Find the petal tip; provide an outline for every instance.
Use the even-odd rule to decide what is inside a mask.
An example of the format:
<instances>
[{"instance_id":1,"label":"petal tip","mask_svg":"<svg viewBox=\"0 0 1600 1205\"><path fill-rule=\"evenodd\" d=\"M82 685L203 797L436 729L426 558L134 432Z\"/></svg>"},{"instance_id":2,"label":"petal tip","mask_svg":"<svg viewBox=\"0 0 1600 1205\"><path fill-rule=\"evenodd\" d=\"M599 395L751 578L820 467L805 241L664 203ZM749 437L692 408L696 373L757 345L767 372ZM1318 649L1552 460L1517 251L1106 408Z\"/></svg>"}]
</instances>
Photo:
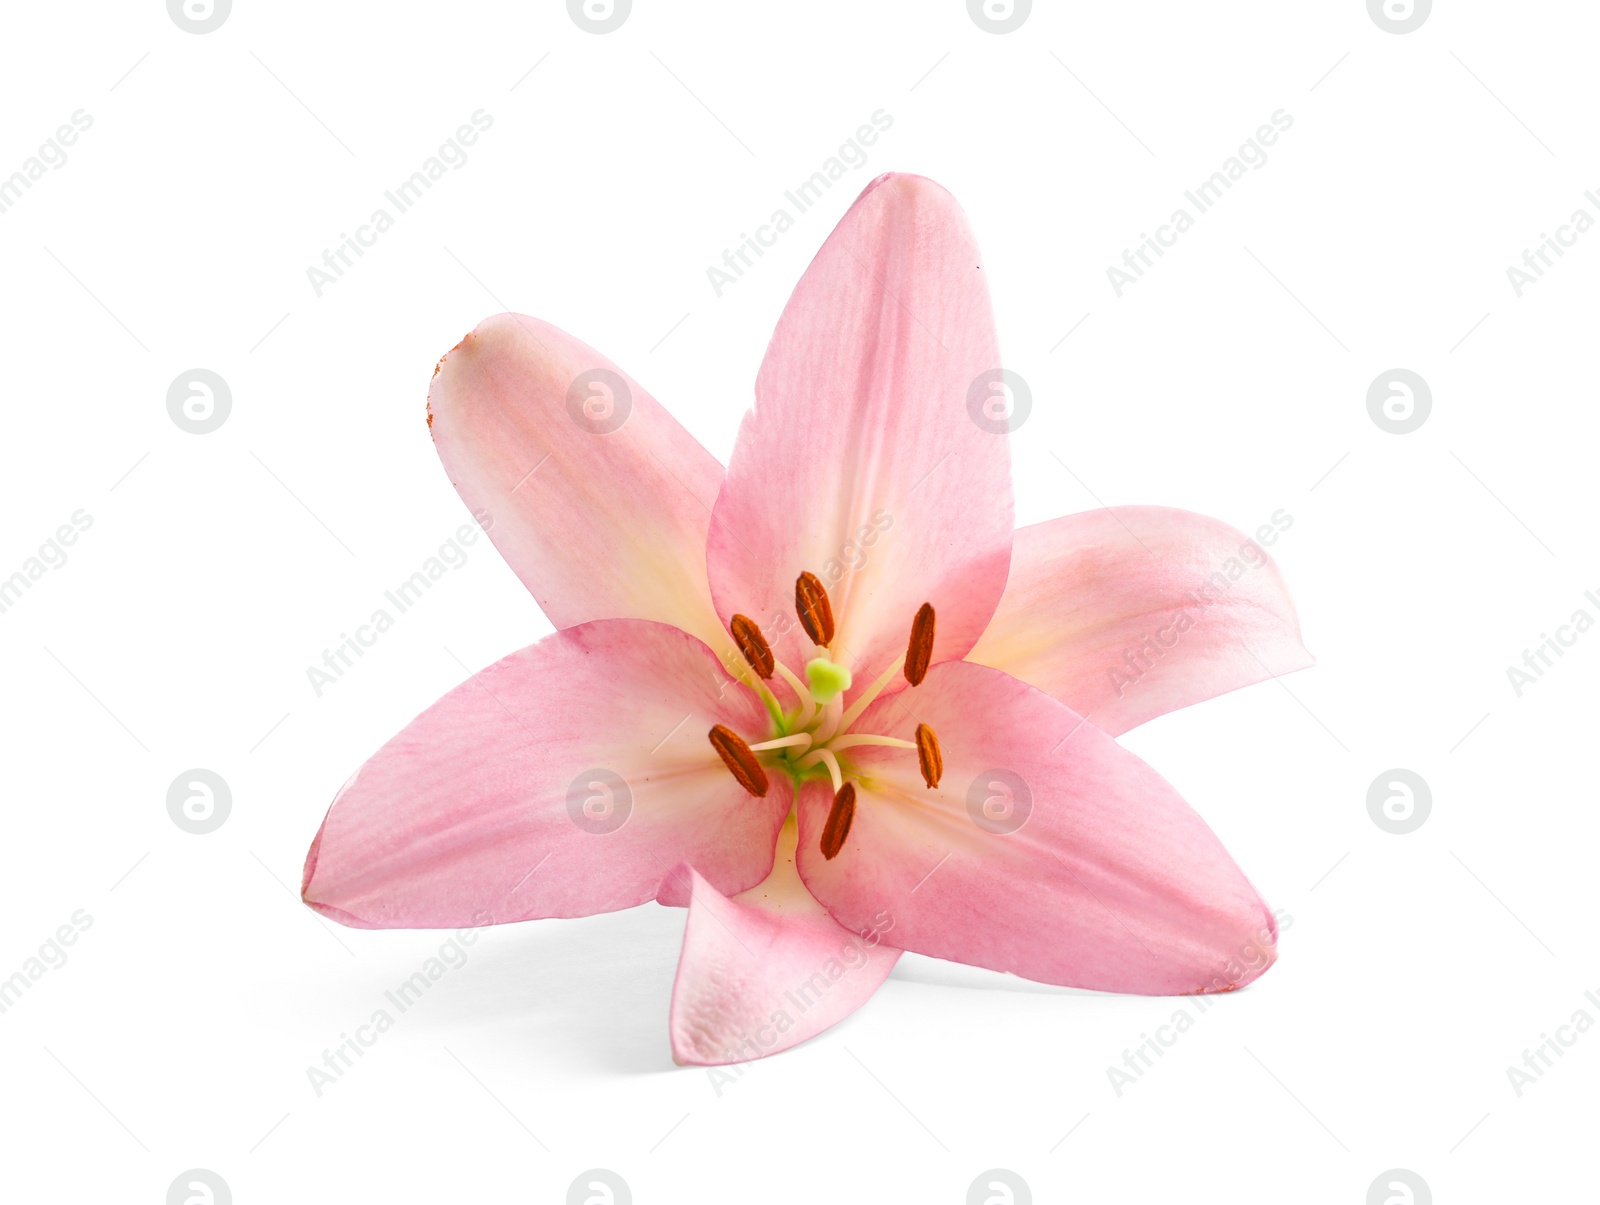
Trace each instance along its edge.
<instances>
[{"instance_id":1,"label":"petal tip","mask_svg":"<svg viewBox=\"0 0 1600 1205\"><path fill-rule=\"evenodd\" d=\"M1258 979L1279 960L1279 928L1276 917L1263 904L1261 922L1248 939L1240 944L1222 963L1220 969L1197 994L1218 994L1234 991L1249 985Z\"/></svg>"},{"instance_id":2,"label":"petal tip","mask_svg":"<svg viewBox=\"0 0 1600 1205\"><path fill-rule=\"evenodd\" d=\"M850 211L862 210L870 204L874 207L906 215L929 208L936 213L955 216L965 228L966 218L960 203L951 191L935 180L913 173L891 171L880 175L867 184L850 206ZM972 238L969 230L964 237L969 244Z\"/></svg>"},{"instance_id":3,"label":"petal tip","mask_svg":"<svg viewBox=\"0 0 1600 1205\"><path fill-rule=\"evenodd\" d=\"M669 907L688 907L693 896L695 872L688 862L680 861L663 876L655 898L657 903Z\"/></svg>"},{"instance_id":4,"label":"petal tip","mask_svg":"<svg viewBox=\"0 0 1600 1205\"><path fill-rule=\"evenodd\" d=\"M489 316L481 321L438 359L429 383L428 396L429 425L431 429L435 416L435 402L448 400L442 392L445 386L440 377L448 381L455 362L467 357L478 350L478 344L495 339L507 325L515 326L537 338L537 329L545 325L538 320L509 311Z\"/></svg>"},{"instance_id":5,"label":"petal tip","mask_svg":"<svg viewBox=\"0 0 1600 1205\"><path fill-rule=\"evenodd\" d=\"M326 818L309 847L304 863L302 876L301 895L302 900L310 906L312 902L309 897L311 883L314 876L324 832L326 827Z\"/></svg>"},{"instance_id":6,"label":"petal tip","mask_svg":"<svg viewBox=\"0 0 1600 1205\"><path fill-rule=\"evenodd\" d=\"M944 197L952 196L949 190L931 178L915 173L888 171L877 176L866 185L856 199L859 202L878 189L886 185L892 184L900 186L901 191L908 194L931 190Z\"/></svg>"},{"instance_id":7,"label":"petal tip","mask_svg":"<svg viewBox=\"0 0 1600 1205\"><path fill-rule=\"evenodd\" d=\"M681 1067L708 1067L723 1064L726 1060L711 1056L699 1049L691 1036L680 1031L676 1018L671 1018L669 1025L669 1044L674 1064Z\"/></svg>"}]
</instances>

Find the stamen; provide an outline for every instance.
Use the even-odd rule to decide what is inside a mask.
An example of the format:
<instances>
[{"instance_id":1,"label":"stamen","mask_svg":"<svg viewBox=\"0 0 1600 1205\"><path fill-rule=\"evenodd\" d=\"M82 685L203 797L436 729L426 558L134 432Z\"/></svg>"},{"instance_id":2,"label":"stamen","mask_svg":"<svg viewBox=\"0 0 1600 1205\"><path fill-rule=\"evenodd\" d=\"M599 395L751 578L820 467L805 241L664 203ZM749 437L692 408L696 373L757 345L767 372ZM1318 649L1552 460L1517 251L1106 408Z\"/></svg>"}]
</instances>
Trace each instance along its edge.
<instances>
[{"instance_id":1,"label":"stamen","mask_svg":"<svg viewBox=\"0 0 1600 1205\"><path fill-rule=\"evenodd\" d=\"M904 667L907 681L913 686L920 685L927 673L930 666L935 632L935 612L931 605L925 602L917 611L912 625Z\"/></svg>"},{"instance_id":2,"label":"stamen","mask_svg":"<svg viewBox=\"0 0 1600 1205\"><path fill-rule=\"evenodd\" d=\"M730 631L742 655L753 670L763 679L770 679L774 671L774 658L770 647L759 627L754 621L741 614L735 614L730 622Z\"/></svg>"},{"instance_id":3,"label":"stamen","mask_svg":"<svg viewBox=\"0 0 1600 1205\"><path fill-rule=\"evenodd\" d=\"M817 644L825 647L831 644L835 631L835 623L830 601L822 582L811 572L803 572L796 581L795 592L796 611L803 627L810 638Z\"/></svg>"},{"instance_id":4,"label":"stamen","mask_svg":"<svg viewBox=\"0 0 1600 1205\"><path fill-rule=\"evenodd\" d=\"M747 684L753 687L762 700L770 716L781 727L784 723L784 714L781 706L771 690L764 681L757 677L750 680Z\"/></svg>"},{"instance_id":5,"label":"stamen","mask_svg":"<svg viewBox=\"0 0 1600 1205\"><path fill-rule=\"evenodd\" d=\"M806 755L796 763L796 768L800 770L808 769L818 764L827 764L833 785L836 792L843 786L842 773L837 759L833 752L826 748L819 748Z\"/></svg>"},{"instance_id":6,"label":"stamen","mask_svg":"<svg viewBox=\"0 0 1600 1205\"><path fill-rule=\"evenodd\" d=\"M845 783L836 793L821 836L821 851L826 860L832 860L840 853L848 836L854 817L856 798L856 789L854 783Z\"/></svg>"},{"instance_id":7,"label":"stamen","mask_svg":"<svg viewBox=\"0 0 1600 1205\"><path fill-rule=\"evenodd\" d=\"M808 727L816 713L816 704L811 694L809 686L780 661L775 661L774 666L776 671L793 689L799 700L801 710L796 722L799 727Z\"/></svg>"},{"instance_id":8,"label":"stamen","mask_svg":"<svg viewBox=\"0 0 1600 1205\"><path fill-rule=\"evenodd\" d=\"M906 749L918 749L917 742L908 740L872 734L852 734L839 737L829 742L829 748L837 751L856 746L883 746Z\"/></svg>"},{"instance_id":9,"label":"stamen","mask_svg":"<svg viewBox=\"0 0 1600 1205\"><path fill-rule=\"evenodd\" d=\"M777 738L748 746L752 752L757 752L800 745L802 751L812 743L814 737L809 733L798 733L793 735Z\"/></svg>"},{"instance_id":10,"label":"stamen","mask_svg":"<svg viewBox=\"0 0 1600 1205\"><path fill-rule=\"evenodd\" d=\"M766 682L749 669L739 670L731 660L724 660L729 672L740 682L754 690L760 698L774 722L782 729L785 723L784 710Z\"/></svg>"},{"instance_id":11,"label":"stamen","mask_svg":"<svg viewBox=\"0 0 1600 1205\"><path fill-rule=\"evenodd\" d=\"M904 663L904 658L899 658L885 670L875 682L861 693L841 718L838 731L847 732L851 726L881 692L896 673L900 671Z\"/></svg>"},{"instance_id":12,"label":"stamen","mask_svg":"<svg viewBox=\"0 0 1600 1205\"><path fill-rule=\"evenodd\" d=\"M934 731L926 723L919 723L916 730L916 745L920 770L926 785L930 790L938 787L943 771L942 751Z\"/></svg>"},{"instance_id":13,"label":"stamen","mask_svg":"<svg viewBox=\"0 0 1600 1205\"><path fill-rule=\"evenodd\" d=\"M751 748L741 737L725 726L720 724L713 727L708 734L710 742L734 777L749 794L758 798L765 797L769 786L766 774Z\"/></svg>"}]
</instances>

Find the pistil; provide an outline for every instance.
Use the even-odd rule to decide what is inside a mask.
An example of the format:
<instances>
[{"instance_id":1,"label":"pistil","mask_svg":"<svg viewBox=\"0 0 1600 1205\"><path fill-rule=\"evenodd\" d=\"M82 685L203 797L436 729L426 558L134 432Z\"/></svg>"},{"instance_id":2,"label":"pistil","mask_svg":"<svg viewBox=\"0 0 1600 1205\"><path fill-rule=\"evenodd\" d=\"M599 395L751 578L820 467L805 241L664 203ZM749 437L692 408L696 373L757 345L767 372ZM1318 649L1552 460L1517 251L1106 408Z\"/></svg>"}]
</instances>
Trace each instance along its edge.
<instances>
[{"instance_id":1,"label":"pistil","mask_svg":"<svg viewBox=\"0 0 1600 1205\"><path fill-rule=\"evenodd\" d=\"M827 745L840 730L840 724L843 707L842 697L837 697L820 710L818 720L813 730L813 734L818 745Z\"/></svg>"},{"instance_id":2,"label":"pistil","mask_svg":"<svg viewBox=\"0 0 1600 1205\"><path fill-rule=\"evenodd\" d=\"M826 656L820 656L807 662L805 669L807 679L810 685L810 694L817 703L825 705L830 703L852 685L853 677L849 669L834 662Z\"/></svg>"}]
</instances>

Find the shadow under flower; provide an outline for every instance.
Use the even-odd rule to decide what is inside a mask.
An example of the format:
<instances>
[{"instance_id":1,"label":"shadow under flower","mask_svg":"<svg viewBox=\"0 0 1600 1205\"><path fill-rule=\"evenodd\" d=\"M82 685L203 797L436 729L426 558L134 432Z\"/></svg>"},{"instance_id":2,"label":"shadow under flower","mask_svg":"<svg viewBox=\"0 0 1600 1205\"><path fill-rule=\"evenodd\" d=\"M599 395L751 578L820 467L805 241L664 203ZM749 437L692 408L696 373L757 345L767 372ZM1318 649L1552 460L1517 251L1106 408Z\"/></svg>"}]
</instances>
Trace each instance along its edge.
<instances>
[{"instance_id":1,"label":"shadow under flower","mask_svg":"<svg viewBox=\"0 0 1600 1205\"><path fill-rule=\"evenodd\" d=\"M634 1075L674 1070L667 1035L667 1016L683 925L683 911L648 905L588 918L523 922L482 930L468 950L467 961L449 974L449 989L417 1011L418 1026L433 1031L474 1035L480 1048L491 1044L508 1062L572 1073Z\"/></svg>"},{"instance_id":2,"label":"shadow under flower","mask_svg":"<svg viewBox=\"0 0 1600 1205\"><path fill-rule=\"evenodd\" d=\"M1089 997L1106 995L1092 990L1040 983L1009 974L908 952L903 955L890 975L890 980L939 987Z\"/></svg>"}]
</instances>

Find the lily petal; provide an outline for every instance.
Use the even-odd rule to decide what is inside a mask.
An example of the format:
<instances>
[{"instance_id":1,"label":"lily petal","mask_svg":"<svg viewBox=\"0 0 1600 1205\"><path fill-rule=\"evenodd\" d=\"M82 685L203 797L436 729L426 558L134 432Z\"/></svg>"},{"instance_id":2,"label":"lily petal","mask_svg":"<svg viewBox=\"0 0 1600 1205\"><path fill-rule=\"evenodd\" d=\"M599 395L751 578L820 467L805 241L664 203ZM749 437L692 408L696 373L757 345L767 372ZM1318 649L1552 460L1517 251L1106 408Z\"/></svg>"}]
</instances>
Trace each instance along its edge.
<instances>
[{"instance_id":1,"label":"lily petal","mask_svg":"<svg viewBox=\"0 0 1600 1205\"><path fill-rule=\"evenodd\" d=\"M722 479L721 466L655 399L604 356L546 322L512 313L486 319L441 361L429 391L429 421L439 456L463 500L487 525L492 541L558 629L602 618L643 618L673 624L722 650L730 644L711 606L705 570L705 545L710 512Z\"/></svg>"},{"instance_id":2,"label":"lily petal","mask_svg":"<svg viewBox=\"0 0 1600 1205\"><path fill-rule=\"evenodd\" d=\"M456 927L548 917L582 916L630 907L653 899L664 875L681 860L691 861L718 890L738 892L762 880L771 870L776 838L793 796L787 778L775 777L765 798L752 798L736 783L706 739L717 722L747 733L766 730L765 708L746 687L727 678L710 649L673 627L641 620L608 620L567 628L492 665L448 693L387 743L339 792L307 856L302 897L317 911L354 927Z\"/></svg>"},{"instance_id":3,"label":"lily petal","mask_svg":"<svg viewBox=\"0 0 1600 1205\"><path fill-rule=\"evenodd\" d=\"M688 904L689 914L670 1008L669 1029L674 1060L680 1064L717 1065L743 1062L791 1048L837 1023L865 1003L892 971L901 951L882 944L876 929L859 935L840 927L802 885L794 864L797 826L791 816L780 835L772 872L764 882L730 899L717 890L685 862L663 884L661 903Z\"/></svg>"},{"instance_id":4,"label":"lily petal","mask_svg":"<svg viewBox=\"0 0 1600 1205\"><path fill-rule=\"evenodd\" d=\"M856 929L887 913L896 946L1050 983L1121 992L1175 994L1228 990L1251 981L1275 960L1276 922L1259 896L1200 817L1151 768L1047 694L993 669L964 662L936 666L922 685L876 701L861 718L860 729L908 739L920 722L937 732L945 765L939 788L925 788L915 758L882 746L850 749L858 790L854 821L840 854L826 861L818 848L832 793L828 783L810 782L800 790L798 870L807 886L845 928Z\"/></svg>"},{"instance_id":5,"label":"lily petal","mask_svg":"<svg viewBox=\"0 0 1600 1205\"><path fill-rule=\"evenodd\" d=\"M779 658L798 668L815 650L794 620L794 585L801 572L815 573L829 590L838 627L834 655L853 671L857 691L905 649L913 616L920 604L931 601L939 617L935 659L960 658L981 635L1000 596L1010 554L1012 499L1006 436L979 427L969 411L969 391L1000 366L985 275L963 214L946 190L919 176L887 175L868 186L832 233L799 283L778 324L756 381L756 406L745 416L711 523L708 562L713 598L724 621L741 612L763 624Z\"/></svg>"},{"instance_id":6,"label":"lily petal","mask_svg":"<svg viewBox=\"0 0 1600 1205\"><path fill-rule=\"evenodd\" d=\"M994 619L967 659L1003 670L1051 694L1113 736L1157 716L1315 663L1302 643L1295 609L1278 569L1257 541L1214 519L1175 509L1137 506L1113 508L1067 516L1017 530L1007 586ZM1268 524L1274 540L1281 528Z\"/></svg>"}]
</instances>

